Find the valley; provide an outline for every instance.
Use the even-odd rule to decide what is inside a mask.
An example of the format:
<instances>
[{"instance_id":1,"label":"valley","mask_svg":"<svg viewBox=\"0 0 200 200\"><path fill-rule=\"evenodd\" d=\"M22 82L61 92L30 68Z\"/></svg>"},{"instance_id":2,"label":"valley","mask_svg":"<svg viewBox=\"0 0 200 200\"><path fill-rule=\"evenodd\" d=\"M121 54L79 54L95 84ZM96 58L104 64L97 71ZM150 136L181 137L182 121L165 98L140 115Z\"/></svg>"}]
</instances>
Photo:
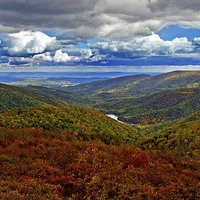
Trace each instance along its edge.
<instances>
[{"instance_id":1,"label":"valley","mask_svg":"<svg viewBox=\"0 0 200 200\"><path fill-rule=\"evenodd\" d=\"M15 85L0 83L0 198L5 199L64 199L68 198L79 199L200 199L200 192L200 102L200 71L175 71L167 73L154 75L146 74L139 74L115 77L80 83L64 87L54 84L47 87L40 85L28 85L21 87Z\"/></svg>"}]
</instances>

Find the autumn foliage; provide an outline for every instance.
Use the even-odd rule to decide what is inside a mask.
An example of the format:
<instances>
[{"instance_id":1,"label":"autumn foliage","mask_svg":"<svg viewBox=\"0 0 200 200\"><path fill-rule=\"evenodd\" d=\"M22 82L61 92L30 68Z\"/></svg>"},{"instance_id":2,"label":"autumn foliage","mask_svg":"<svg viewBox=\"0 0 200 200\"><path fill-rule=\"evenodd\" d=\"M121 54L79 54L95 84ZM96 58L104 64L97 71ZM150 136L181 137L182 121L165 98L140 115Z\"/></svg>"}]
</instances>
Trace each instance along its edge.
<instances>
[{"instance_id":1,"label":"autumn foliage","mask_svg":"<svg viewBox=\"0 0 200 200\"><path fill-rule=\"evenodd\" d=\"M164 143L156 134L156 139L151 138L143 143L143 150L134 144L142 144L133 140L141 141L137 131L100 113L86 109L70 108L42 107L44 108L20 108L0 112L0 199L17 199L21 200L30 199L50 199L54 200L67 199L85 199L89 200L104 199L142 199L157 200L164 199L168 200L181 199L188 199L195 200L200 198L200 156L198 152L191 154L184 153L180 154L175 147L177 138L182 138L177 133L174 139L172 133L168 135L169 142L174 141L172 148L161 149L159 145L163 144L168 147L168 143ZM186 123L179 125L186 130L182 137L188 137L186 133L189 127L194 123L194 127L191 131L199 131L198 124L199 115L196 114L185 120ZM176 126L169 131L181 130L180 126ZM196 135L194 140L197 141L199 135ZM187 148L192 147L189 142ZM164 138L167 133L163 133ZM155 147L158 142L158 148ZM197 146L198 142L193 144Z\"/></svg>"},{"instance_id":2,"label":"autumn foliage","mask_svg":"<svg viewBox=\"0 0 200 200\"><path fill-rule=\"evenodd\" d=\"M58 132L52 131L46 132L42 130L29 128L16 129L0 128L0 199L66 199L70 197L74 199L170 199L196 199L200 198L200 187L199 183L200 175L200 158L180 157L176 154L164 153L158 151L142 150L132 145L126 145L124 142L117 145L107 145L99 140L80 141L76 135L68 141L70 133L63 131Z\"/></svg>"}]
</instances>

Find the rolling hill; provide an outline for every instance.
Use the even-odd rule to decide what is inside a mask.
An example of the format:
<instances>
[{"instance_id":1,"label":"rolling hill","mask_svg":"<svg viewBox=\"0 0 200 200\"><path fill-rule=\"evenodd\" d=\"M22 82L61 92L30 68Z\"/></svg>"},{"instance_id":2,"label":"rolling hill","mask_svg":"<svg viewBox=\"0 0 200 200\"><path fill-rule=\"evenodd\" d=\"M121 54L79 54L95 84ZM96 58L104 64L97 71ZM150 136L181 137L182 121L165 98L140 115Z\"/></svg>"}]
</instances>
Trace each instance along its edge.
<instances>
[{"instance_id":1,"label":"rolling hill","mask_svg":"<svg viewBox=\"0 0 200 200\"><path fill-rule=\"evenodd\" d=\"M122 91L127 89L131 83L135 83L140 80L147 77L149 77L151 76L146 74L142 74L140 75L136 75L120 77L106 80L96 81L87 83L79 84L80 85L66 87L66 90L79 95L88 97L95 96L98 94L104 93L112 97L113 94L117 91Z\"/></svg>"},{"instance_id":2,"label":"rolling hill","mask_svg":"<svg viewBox=\"0 0 200 200\"><path fill-rule=\"evenodd\" d=\"M141 146L152 149L159 149L163 151L172 151L172 150L177 152L181 155L185 155L194 156L194 154L200 154L200 111L199 111L195 113L186 118L179 121L179 122L172 126L163 130L152 136L144 140L141 144Z\"/></svg>"},{"instance_id":3,"label":"rolling hill","mask_svg":"<svg viewBox=\"0 0 200 200\"><path fill-rule=\"evenodd\" d=\"M78 94L61 91L54 89L34 86L23 88L0 84L0 133L0 199L89 199L200 199L200 192L200 144L200 117L199 104L200 91L199 86L199 71L195 72L173 72L156 76L143 75L124 77L74 86L71 90ZM103 112L111 112L118 115L125 120L137 123L151 124L160 123L155 125L151 125L136 129L115 120L98 111L80 108L75 108L70 106L99 108ZM94 96L95 101L88 98L78 96L77 94L88 97ZM97 101L103 103L96 106Z\"/></svg>"},{"instance_id":4,"label":"rolling hill","mask_svg":"<svg viewBox=\"0 0 200 200\"><path fill-rule=\"evenodd\" d=\"M98 139L103 141L108 145L112 140L116 142L119 140L132 143L133 141L133 137L137 137L136 131L130 127L114 120L99 112L94 111L87 109L78 108L44 107L32 108L18 108L9 110L5 110L0 112L0 127L11 128L17 129L20 128L36 128L41 129L47 131L65 131L70 134L74 135L87 141L91 139Z\"/></svg>"},{"instance_id":5,"label":"rolling hill","mask_svg":"<svg viewBox=\"0 0 200 200\"><path fill-rule=\"evenodd\" d=\"M94 103L95 105L95 101L89 98L87 98L68 92L62 90L58 90L53 88L37 86L29 86L25 88L28 89L28 90L43 94L44 95L64 101L70 106L77 107L83 107L88 108L93 106Z\"/></svg>"},{"instance_id":6,"label":"rolling hill","mask_svg":"<svg viewBox=\"0 0 200 200\"><path fill-rule=\"evenodd\" d=\"M8 85L4 84L0 84L0 110L11 109L11 108L22 107L32 107L37 106L35 107L42 106L58 106L65 107L69 105L64 101L45 95L32 91L31 92L28 90L24 88L13 86Z\"/></svg>"},{"instance_id":7,"label":"rolling hill","mask_svg":"<svg viewBox=\"0 0 200 200\"><path fill-rule=\"evenodd\" d=\"M32 107L51 106L66 107L70 106L79 107L89 107L96 103L95 102L88 98L82 97L71 93L58 90L51 88L36 86L23 87L13 86L5 84L0 84L0 110L9 109L19 107Z\"/></svg>"},{"instance_id":8,"label":"rolling hill","mask_svg":"<svg viewBox=\"0 0 200 200\"><path fill-rule=\"evenodd\" d=\"M200 71L175 71L167 73L153 76L147 75L138 75L128 76L107 80L93 82L81 84L74 86L70 86L65 89L68 91L82 96L89 97L94 97L99 100L107 101L111 99L114 101L120 98L132 97L136 97L153 94L154 93L160 91L174 88L187 87L193 88L199 87L200 83Z\"/></svg>"}]
</instances>

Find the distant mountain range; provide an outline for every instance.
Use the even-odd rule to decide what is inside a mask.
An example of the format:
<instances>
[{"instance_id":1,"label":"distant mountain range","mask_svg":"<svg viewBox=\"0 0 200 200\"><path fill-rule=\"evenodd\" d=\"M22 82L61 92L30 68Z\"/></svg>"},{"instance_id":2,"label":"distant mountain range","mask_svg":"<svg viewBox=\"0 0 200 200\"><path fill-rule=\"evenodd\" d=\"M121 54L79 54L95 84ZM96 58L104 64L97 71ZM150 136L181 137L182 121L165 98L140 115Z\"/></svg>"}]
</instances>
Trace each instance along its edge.
<instances>
[{"instance_id":1,"label":"distant mountain range","mask_svg":"<svg viewBox=\"0 0 200 200\"><path fill-rule=\"evenodd\" d=\"M75 86L67 87L66 90L73 93L87 97L94 97L97 99L105 101L111 99L114 101L119 98L130 97L137 97L152 94L156 92L169 89L187 87L193 88L200 87L200 71L176 71L162 74L153 76L149 75L137 75L115 78L116 79L105 80L87 83L80 84Z\"/></svg>"},{"instance_id":2,"label":"distant mountain range","mask_svg":"<svg viewBox=\"0 0 200 200\"><path fill-rule=\"evenodd\" d=\"M73 85L82 83L87 82L110 79L112 78L124 76L140 74L137 72L0 72L0 82L3 83L11 83L14 85L26 85L30 84L32 85L37 83L38 86L42 86L50 84L49 83L49 82L53 82L56 84L69 83ZM150 73L148 74L154 75L160 73ZM52 84L49 85L53 86Z\"/></svg>"}]
</instances>

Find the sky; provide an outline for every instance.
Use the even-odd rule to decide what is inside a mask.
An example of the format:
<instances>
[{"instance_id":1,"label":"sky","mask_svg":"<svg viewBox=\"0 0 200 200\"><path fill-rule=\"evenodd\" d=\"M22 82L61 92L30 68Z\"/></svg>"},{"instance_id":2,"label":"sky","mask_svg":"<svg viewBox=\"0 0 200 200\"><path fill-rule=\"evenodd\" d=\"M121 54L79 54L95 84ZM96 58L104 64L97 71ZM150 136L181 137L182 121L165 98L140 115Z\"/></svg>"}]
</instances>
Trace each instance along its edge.
<instances>
[{"instance_id":1,"label":"sky","mask_svg":"<svg viewBox=\"0 0 200 200\"><path fill-rule=\"evenodd\" d=\"M145 72L165 72L177 70L200 70L200 1L196 0L105 0L6 0L0 0L0 72L7 71L106 71Z\"/></svg>"}]
</instances>

